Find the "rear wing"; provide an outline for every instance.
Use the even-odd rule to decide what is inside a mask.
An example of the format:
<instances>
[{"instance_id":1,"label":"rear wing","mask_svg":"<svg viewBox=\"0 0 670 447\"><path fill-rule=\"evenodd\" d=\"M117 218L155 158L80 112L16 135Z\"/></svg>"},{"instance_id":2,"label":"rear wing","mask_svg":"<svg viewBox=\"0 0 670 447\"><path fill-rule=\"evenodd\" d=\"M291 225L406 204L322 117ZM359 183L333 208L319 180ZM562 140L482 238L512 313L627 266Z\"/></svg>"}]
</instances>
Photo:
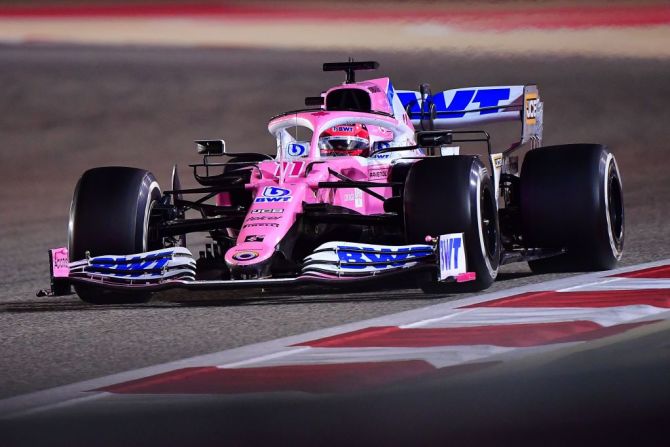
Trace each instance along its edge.
<instances>
[{"instance_id":1,"label":"rear wing","mask_svg":"<svg viewBox=\"0 0 670 447\"><path fill-rule=\"evenodd\" d=\"M441 129L454 129L490 123L513 121L521 121L521 139L510 148L530 142L532 147L541 146L542 134L543 110L539 95L539 91L536 85L521 86L499 86L452 89L432 94L422 88L422 92L412 91L395 91L413 124L418 125L424 130Z\"/></svg>"}]
</instances>

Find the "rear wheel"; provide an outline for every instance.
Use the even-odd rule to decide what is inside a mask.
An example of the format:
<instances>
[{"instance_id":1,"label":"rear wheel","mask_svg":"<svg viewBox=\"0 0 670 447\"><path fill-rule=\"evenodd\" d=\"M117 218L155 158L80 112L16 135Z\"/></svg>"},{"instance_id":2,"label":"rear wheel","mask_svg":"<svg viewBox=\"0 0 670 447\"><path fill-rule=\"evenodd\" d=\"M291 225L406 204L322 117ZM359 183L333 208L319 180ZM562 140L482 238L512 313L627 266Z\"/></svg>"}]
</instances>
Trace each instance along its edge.
<instances>
[{"instance_id":1,"label":"rear wheel","mask_svg":"<svg viewBox=\"0 0 670 447\"><path fill-rule=\"evenodd\" d=\"M539 148L531 151L527 154L522 167L520 186L522 227L524 240L527 247L568 250L564 255L529 262L532 271L537 273L605 270L614 268L622 254L624 239L624 210L621 178L614 156L606 146L595 144L573 144Z\"/></svg>"},{"instance_id":2,"label":"rear wheel","mask_svg":"<svg viewBox=\"0 0 670 447\"><path fill-rule=\"evenodd\" d=\"M159 241L151 241L149 235L149 220L152 207L161 197L160 188L153 174L144 170L126 167L102 167L86 171L78 181L71 205L68 232L69 253L72 260L84 259L88 252L89 256L134 254L160 248ZM96 304L126 303L147 301L150 297L149 293L128 293L104 290L84 285L75 285L75 291L82 300Z\"/></svg>"},{"instance_id":3,"label":"rear wheel","mask_svg":"<svg viewBox=\"0 0 670 447\"><path fill-rule=\"evenodd\" d=\"M494 188L486 168L476 156L450 156L444 157L423 159L415 163L408 173L404 189L404 208L405 230L408 243L425 243L425 238L428 234L433 237L448 233L464 233L467 269L476 273L477 280L460 284L438 283L435 278L422 284L422 289L427 292L460 291L473 291L485 289L491 285L497 275L500 257L500 243L498 217Z\"/></svg>"}]
</instances>

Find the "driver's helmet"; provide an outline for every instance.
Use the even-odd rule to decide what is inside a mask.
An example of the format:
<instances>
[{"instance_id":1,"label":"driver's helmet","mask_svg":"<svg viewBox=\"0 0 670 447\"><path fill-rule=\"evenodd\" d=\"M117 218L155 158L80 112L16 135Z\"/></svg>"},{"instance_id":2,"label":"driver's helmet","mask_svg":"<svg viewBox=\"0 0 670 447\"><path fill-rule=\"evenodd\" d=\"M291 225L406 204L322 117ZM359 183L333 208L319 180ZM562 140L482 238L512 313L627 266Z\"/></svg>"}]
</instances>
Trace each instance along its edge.
<instances>
[{"instance_id":1,"label":"driver's helmet","mask_svg":"<svg viewBox=\"0 0 670 447\"><path fill-rule=\"evenodd\" d=\"M365 157L369 156L370 146L369 132L364 124L348 124L335 126L326 130L320 135L318 144L321 156L361 156Z\"/></svg>"}]
</instances>

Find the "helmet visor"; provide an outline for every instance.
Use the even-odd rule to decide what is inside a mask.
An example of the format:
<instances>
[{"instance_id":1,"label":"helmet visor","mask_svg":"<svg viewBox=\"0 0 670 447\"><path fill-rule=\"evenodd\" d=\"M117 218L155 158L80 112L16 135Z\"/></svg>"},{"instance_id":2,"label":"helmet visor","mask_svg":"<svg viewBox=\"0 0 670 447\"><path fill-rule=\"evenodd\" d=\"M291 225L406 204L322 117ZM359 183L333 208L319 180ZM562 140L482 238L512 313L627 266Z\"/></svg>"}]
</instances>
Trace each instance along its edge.
<instances>
[{"instance_id":1,"label":"helmet visor","mask_svg":"<svg viewBox=\"0 0 670 447\"><path fill-rule=\"evenodd\" d=\"M328 150L343 151L361 149L369 149L369 141L364 138L353 136L327 136L319 139L319 147L323 150Z\"/></svg>"}]
</instances>

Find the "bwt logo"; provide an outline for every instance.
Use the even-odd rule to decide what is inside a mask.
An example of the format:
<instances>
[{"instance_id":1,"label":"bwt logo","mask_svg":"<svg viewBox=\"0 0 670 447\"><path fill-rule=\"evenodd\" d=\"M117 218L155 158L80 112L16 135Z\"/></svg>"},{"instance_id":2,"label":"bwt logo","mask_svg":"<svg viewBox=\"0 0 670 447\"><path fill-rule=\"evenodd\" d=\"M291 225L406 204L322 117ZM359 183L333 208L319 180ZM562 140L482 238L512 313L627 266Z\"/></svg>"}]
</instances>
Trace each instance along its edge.
<instances>
[{"instance_id":1,"label":"bwt logo","mask_svg":"<svg viewBox=\"0 0 670 447\"><path fill-rule=\"evenodd\" d=\"M462 246L462 242L461 238L449 238L444 244L440 251L441 261L442 265L447 269L458 269L459 250Z\"/></svg>"},{"instance_id":2,"label":"bwt logo","mask_svg":"<svg viewBox=\"0 0 670 447\"><path fill-rule=\"evenodd\" d=\"M347 265L357 263L379 263L372 266L378 269L384 269L390 267L397 267L414 260L431 254L431 252L418 248L400 248L396 250L388 248L382 248L373 252L363 252L364 248L351 246L338 246L337 254L342 268L353 269L363 269L367 267L366 265Z\"/></svg>"},{"instance_id":3,"label":"bwt logo","mask_svg":"<svg viewBox=\"0 0 670 447\"><path fill-rule=\"evenodd\" d=\"M271 186L266 186L262 193L262 197L258 197L253 201L256 203L283 202L288 202L292 200L291 191L288 189Z\"/></svg>"},{"instance_id":4,"label":"bwt logo","mask_svg":"<svg viewBox=\"0 0 670 447\"><path fill-rule=\"evenodd\" d=\"M307 147L305 144L297 143L292 143L288 145L288 149L287 152L289 156L302 157L307 155L308 149L307 151Z\"/></svg>"},{"instance_id":5,"label":"bwt logo","mask_svg":"<svg viewBox=\"0 0 670 447\"><path fill-rule=\"evenodd\" d=\"M169 258L153 259L144 259L140 257L130 258L97 258L91 261L90 267L94 269L104 269L113 270L112 274L119 276L126 276L135 277L144 274L150 274L154 271L160 270L167 265Z\"/></svg>"},{"instance_id":6,"label":"bwt logo","mask_svg":"<svg viewBox=\"0 0 670 447\"><path fill-rule=\"evenodd\" d=\"M479 115L493 114L508 111L503 108L495 108L503 101L509 100L511 92L510 88L489 88L485 89L464 89L452 91L454 95L438 93L432 96L431 98L439 119L463 118L470 105L479 110ZM409 113L411 117L415 119L420 117L421 111L418 101L414 92L403 92L397 94L405 106L410 105ZM448 96L450 97L448 105L447 102Z\"/></svg>"}]
</instances>

